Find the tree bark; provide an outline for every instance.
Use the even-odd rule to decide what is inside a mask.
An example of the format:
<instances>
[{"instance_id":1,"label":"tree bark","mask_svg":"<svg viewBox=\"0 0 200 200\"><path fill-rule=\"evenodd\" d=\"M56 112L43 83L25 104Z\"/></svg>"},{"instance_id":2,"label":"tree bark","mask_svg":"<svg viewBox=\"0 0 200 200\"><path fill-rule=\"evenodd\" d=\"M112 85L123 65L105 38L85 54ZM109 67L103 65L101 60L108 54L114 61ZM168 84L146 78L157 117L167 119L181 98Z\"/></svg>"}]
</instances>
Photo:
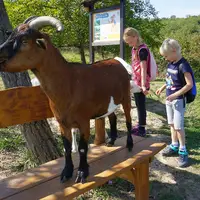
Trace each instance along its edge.
<instances>
[{"instance_id":1,"label":"tree bark","mask_svg":"<svg viewBox=\"0 0 200 200\"><path fill-rule=\"evenodd\" d=\"M44 163L48 161L53 160L61 156L62 155L59 149L56 141L53 135L47 120L40 120L42 121L37 121L20 125L20 129L23 134L25 138L26 142L28 148L32 154L37 160L40 163Z\"/></svg>"},{"instance_id":2,"label":"tree bark","mask_svg":"<svg viewBox=\"0 0 200 200\"><path fill-rule=\"evenodd\" d=\"M84 49L84 45L81 43L80 42L79 50L81 57L81 59L82 63L86 64L85 54Z\"/></svg>"},{"instance_id":3,"label":"tree bark","mask_svg":"<svg viewBox=\"0 0 200 200\"><path fill-rule=\"evenodd\" d=\"M39 164L55 159L61 156L61 152L58 147L57 143L55 139L48 123L47 120L40 120L42 121L37 121L20 125L19 124L21 132L24 136L26 141L26 144L28 148ZM5 88L9 88L21 86L31 86L30 76L29 78L28 72L16 73L8 73L2 72L1 75ZM0 22L1 20L0 29L0 43L4 42L7 39L6 30L12 30L12 28L4 5L3 0L0 0Z\"/></svg>"},{"instance_id":4,"label":"tree bark","mask_svg":"<svg viewBox=\"0 0 200 200\"><path fill-rule=\"evenodd\" d=\"M106 59L105 58L104 46L101 46L101 51L102 59Z\"/></svg>"}]
</instances>

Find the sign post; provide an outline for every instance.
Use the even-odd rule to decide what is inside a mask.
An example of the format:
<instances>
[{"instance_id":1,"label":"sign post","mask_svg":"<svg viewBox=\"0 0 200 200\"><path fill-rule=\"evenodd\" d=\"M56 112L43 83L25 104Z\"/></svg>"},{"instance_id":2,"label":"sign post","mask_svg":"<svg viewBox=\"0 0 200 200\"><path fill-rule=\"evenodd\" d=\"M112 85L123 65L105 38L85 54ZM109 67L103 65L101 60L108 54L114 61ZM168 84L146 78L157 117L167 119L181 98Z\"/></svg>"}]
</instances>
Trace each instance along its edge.
<instances>
[{"instance_id":1,"label":"sign post","mask_svg":"<svg viewBox=\"0 0 200 200\"><path fill-rule=\"evenodd\" d=\"M125 26L125 0L120 0L120 56L123 60L125 57L125 44L123 40L123 34Z\"/></svg>"},{"instance_id":2,"label":"sign post","mask_svg":"<svg viewBox=\"0 0 200 200\"><path fill-rule=\"evenodd\" d=\"M123 41L123 37L125 13L125 0L120 0L120 5L111 6L111 7L94 10L94 4L90 4L89 11L89 41L90 59L90 63L93 63L95 59L94 54L94 46L116 45L120 45L120 56L123 60L124 58L124 48L125 46Z\"/></svg>"},{"instance_id":3,"label":"sign post","mask_svg":"<svg viewBox=\"0 0 200 200\"><path fill-rule=\"evenodd\" d=\"M91 5L90 9L89 12L90 10L89 17L89 45L90 59L90 63L93 63L94 61L94 47L92 46L93 36L92 20L92 14L94 7L94 5Z\"/></svg>"}]
</instances>

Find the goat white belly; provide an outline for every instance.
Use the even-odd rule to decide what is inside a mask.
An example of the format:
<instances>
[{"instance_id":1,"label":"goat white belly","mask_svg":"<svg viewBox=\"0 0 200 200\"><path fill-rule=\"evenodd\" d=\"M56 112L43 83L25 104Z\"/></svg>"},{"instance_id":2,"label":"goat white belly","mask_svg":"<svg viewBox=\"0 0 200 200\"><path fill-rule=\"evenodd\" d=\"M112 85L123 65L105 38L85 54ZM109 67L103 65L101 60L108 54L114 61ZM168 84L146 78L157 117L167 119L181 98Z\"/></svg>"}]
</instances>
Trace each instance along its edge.
<instances>
[{"instance_id":1,"label":"goat white belly","mask_svg":"<svg viewBox=\"0 0 200 200\"><path fill-rule=\"evenodd\" d=\"M114 99L111 95L110 100L110 102L108 106L108 110L106 114L105 112L105 114L101 116L96 118L96 119L103 118L109 115L115 111L119 106L120 105L116 105L114 102Z\"/></svg>"},{"instance_id":2,"label":"goat white belly","mask_svg":"<svg viewBox=\"0 0 200 200\"><path fill-rule=\"evenodd\" d=\"M110 102L108 106L108 110L106 114L105 112L105 114L101 116L96 118L96 119L103 118L109 115L115 111L119 106L120 105L116 105L114 102L114 99L111 95L110 100ZM76 138L76 134L80 131L78 130L80 129L74 128L71 129L72 139L72 153L74 153L78 151L78 147ZM108 138L107 132L105 130L105 138Z\"/></svg>"}]
</instances>

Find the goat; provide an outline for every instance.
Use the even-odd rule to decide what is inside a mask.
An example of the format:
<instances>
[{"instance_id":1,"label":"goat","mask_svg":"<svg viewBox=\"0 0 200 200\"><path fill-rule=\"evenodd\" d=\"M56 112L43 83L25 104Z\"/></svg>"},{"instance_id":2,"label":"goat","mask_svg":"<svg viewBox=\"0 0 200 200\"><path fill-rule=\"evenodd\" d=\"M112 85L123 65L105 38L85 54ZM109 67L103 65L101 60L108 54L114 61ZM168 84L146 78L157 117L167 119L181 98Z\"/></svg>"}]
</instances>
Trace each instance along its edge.
<instances>
[{"instance_id":1,"label":"goat","mask_svg":"<svg viewBox=\"0 0 200 200\"><path fill-rule=\"evenodd\" d=\"M65 182L72 177L74 168L71 156L71 145L72 141L71 128L78 128L80 132L80 139L78 148L80 159L77 176L75 182L79 182L84 183L89 173L89 166L87 161L88 143L90 132L90 127L89 120L108 115L111 127L110 136L108 143L109 146L113 145L117 137L116 116L113 111L122 103L125 115L127 131L127 139L126 146L130 152L133 147L133 140L131 134L131 120L130 111L131 107L130 86L130 77L123 65L116 59L109 59L96 62L92 64L71 63L66 61L58 50L53 45L48 35L39 31L39 29L45 26L51 26L56 27L57 31L61 31L63 27L60 21L55 18L47 16L30 17L22 24L17 27L0 47L0 71L9 72L18 72L30 69L38 79L42 88L49 100L50 107L59 124L65 150L65 165L61 175L61 182Z\"/></svg>"}]
</instances>

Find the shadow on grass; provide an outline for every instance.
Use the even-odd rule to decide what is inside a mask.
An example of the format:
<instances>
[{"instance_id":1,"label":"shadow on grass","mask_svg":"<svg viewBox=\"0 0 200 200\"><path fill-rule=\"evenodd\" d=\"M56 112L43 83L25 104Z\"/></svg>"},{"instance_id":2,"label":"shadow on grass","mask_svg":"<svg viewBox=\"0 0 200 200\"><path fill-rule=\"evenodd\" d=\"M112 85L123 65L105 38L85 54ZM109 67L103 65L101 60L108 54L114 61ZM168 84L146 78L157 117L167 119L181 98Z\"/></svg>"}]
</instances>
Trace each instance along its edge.
<instances>
[{"instance_id":1,"label":"shadow on grass","mask_svg":"<svg viewBox=\"0 0 200 200\"><path fill-rule=\"evenodd\" d=\"M149 112L151 112L161 116L166 116L166 108L165 104L163 104L160 100L156 100L152 98L148 98L147 96L146 101L146 110Z\"/></svg>"},{"instance_id":2,"label":"shadow on grass","mask_svg":"<svg viewBox=\"0 0 200 200\"><path fill-rule=\"evenodd\" d=\"M154 161L157 165L153 165L151 171L152 171L151 176L151 195L157 200L172 200L170 199L177 200L195 200L199 199L199 197L200 187L195 183L200 183L200 176L194 173L189 172L182 169L176 168L166 165L165 165L158 160L156 158ZM163 176L158 177L157 173L158 174L163 174ZM169 176L171 176L171 180L170 182Z\"/></svg>"},{"instance_id":3,"label":"shadow on grass","mask_svg":"<svg viewBox=\"0 0 200 200\"><path fill-rule=\"evenodd\" d=\"M189 160L190 166L198 165L197 166L197 168L200 167L200 139L199 128L191 127L193 128L187 128L185 129L186 133L186 143L187 149L189 153ZM154 135L149 134L148 137L156 140L160 142L164 142L168 144L172 143L171 142L171 140L169 128L167 129L163 129L166 127L164 126L157 130L153 130ZM169 137L163 137L163 135L167 135Z\"/></svg>"}]
</instances>

